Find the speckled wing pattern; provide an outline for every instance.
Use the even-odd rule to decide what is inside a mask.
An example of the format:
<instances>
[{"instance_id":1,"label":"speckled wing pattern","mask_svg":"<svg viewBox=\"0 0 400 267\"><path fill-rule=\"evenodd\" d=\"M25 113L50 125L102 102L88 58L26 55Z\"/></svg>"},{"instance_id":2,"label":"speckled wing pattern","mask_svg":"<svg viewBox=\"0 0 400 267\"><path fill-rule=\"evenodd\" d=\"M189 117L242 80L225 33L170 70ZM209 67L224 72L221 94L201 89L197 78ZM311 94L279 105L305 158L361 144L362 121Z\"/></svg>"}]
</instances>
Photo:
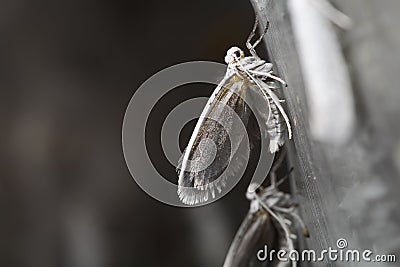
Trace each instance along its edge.
<instances>
[{"instance_id":1,"label":"speckled wing pattern","mask_svg":"<svg viewBox=\"0 0 400 267\"><path fill-rule=\"evenodd\" d=\"M194 131L195 138L192 146L185 148L190 150L189 152L185 151L181 157L177 170L179 175L178 188L178 195L182 202L191 205L200 203L208 200L210 194L214 199L217 191L219 194L225 186L228 176L234 175L235 170L240 167L242 162L239 157L234 156L241 142L231 142L232 135L235 135L235 140L242 141L244 136L247 132L242 131L234 120L231 112L234 111L241 120L242 125L247 126L251 114L251 110L245 102L249 88L255 86L249 81L235 74L222 86L221 90L216 90L213 101L207 104L209 106L204 118L202 121L198 120L199 127L197 133ZM222 174L226 169L229 163L234 158L240 162L235 162L237 168L229 168L229 172ZM189 153L187 159L185 159L185 153Z\"/></svg>"}]
</instances>

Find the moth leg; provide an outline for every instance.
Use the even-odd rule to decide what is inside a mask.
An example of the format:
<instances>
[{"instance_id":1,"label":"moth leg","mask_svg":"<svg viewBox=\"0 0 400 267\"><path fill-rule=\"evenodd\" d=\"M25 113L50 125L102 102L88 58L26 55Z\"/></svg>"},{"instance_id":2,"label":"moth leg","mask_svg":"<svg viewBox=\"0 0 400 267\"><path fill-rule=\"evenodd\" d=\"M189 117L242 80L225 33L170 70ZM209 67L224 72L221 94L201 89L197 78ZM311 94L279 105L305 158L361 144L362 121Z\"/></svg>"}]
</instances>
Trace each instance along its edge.
<instances>
[{"instance_id":1,"label":"moth leg","mask_svg":"<svg viewBox=\"0 0 400 267\"><path fill-rule=\"evenodd\" d=\"M259 44L266 33L269 27L269 21L267 21L266 27L264 29L262 33L258 39L256 40L252 46L254 48Z\"/></svg>"},{"instance_id":2,"label":"moth leg","mask_svg":"<svg viewBox=\"0 0 400 267\"><path fill-rule=\"evenodd\" d=\"M293 207L286 208L280 207L273 207L273 209L279 212L290 214L292 214L294 212L295 208Z\"/></svg>"},{"instance_id":3,"label":"moth leg","mask_svg":"<svg viewBox=\"0 0 400 267\"><path fill-rule=\"evenodd\" d=\"M256 54L250 42L251 42L251 40L255 35L256 30L258 25L258 17L256 13L255 20L252 31L250 33L247 40L246 41L246 46L252 54L254 57L253 51Z\"/></svg>"},{"instance_id":4,"label":"moth leg","mask_svg":"<svg viewBox=\"0 0 400 267\"><path fill-rule=\"evenodd\" d=\"M293 218L298 222L302 229L303 234L305 237L309 237L310 236L308 228L305 224L301 217L296 213L295 207L286 208L278 207L274 206L273 209L278 212L287 214Z\"/></svg>"},{"instance_id":5,"label":"moth leg","mask_svg":"<svg viewBox=\"0 0 400 267\"><path fill-rule=\"evenodd\" d=\"M279 213L275 213L270 207L264 203L262 201L261 204L276 221L277 221L284 233L287 247L288 250L290 251L294 250L294 244L292 239L291 238L291 234L292 234L288 226L288 225L285 224L284 219ZM297 266L297 265L296 261L292 260L292 266Z\"/></svg>"},{"instance_id":6,"label":"moth leg","mask_svg":"<svg viewBox=\"0 0 400 267\"><path fill-rule=\"evenodd\" d=\"M267 31L269 27L269 21L267 21L267 24L259 38L253 43L255 44L251 44L251 40L255 35L259 20L257 13L255 17L255 22L252 30L248 37L248 38L246 42L246 46L251 54L256 58L259 58L255 50L255 48L261 41L263 37Z\"/></svg>"},{"instance_id":7,"label":"moth leg","mask_svg":"<svg viewBox=\"0 0 400 267\"><path fill-rule=\"evenodd\" d=\"M270 72L262 72L253 70L249 70L249 72L255 75L267 78L270 78L275 80L279 82L286 87L287 87L287 83L282 79L274 75Z\"/></svg>"},{"instance_id":8,"label":"moth leg","mask_svg":"<svg viewBox=\"0 0 400 267\"><path fill-rule=\"evenodd\" d=\"M290 122L288 117L282 106L279 102L280 102L278 97L273 93L271 89L269 89L268 85L263 82L259 79L255 78L252 73L248 69L244 68L242 64L240 64L240 60L238 63L241 68L248 76L260 89L263 93L266 100L269 101L268 95L271 99L272 99L279 111L283 117L286 123L288 132L289 140L292 136L292 132ZM269 109L271 112L271 108L269 105ZM267 72L267 74L269 74L270 75L271 74ZM282 81L286 84L283 80Z\"/></svg>"}]
</instances>

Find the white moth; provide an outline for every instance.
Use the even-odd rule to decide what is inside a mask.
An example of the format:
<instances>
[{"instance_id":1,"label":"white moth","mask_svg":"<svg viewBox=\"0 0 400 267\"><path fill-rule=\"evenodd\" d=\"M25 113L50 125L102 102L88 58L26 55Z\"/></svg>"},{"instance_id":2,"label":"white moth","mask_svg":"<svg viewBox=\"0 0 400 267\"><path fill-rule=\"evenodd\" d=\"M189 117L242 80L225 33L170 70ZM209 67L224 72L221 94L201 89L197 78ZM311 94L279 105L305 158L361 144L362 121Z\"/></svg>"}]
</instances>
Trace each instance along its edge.
<instances>
[{"instance_id":1,"label":"white moth","mask_svg":"<svg viewBox=\"0 0 400 267\"><path fill-rule=\"evenodd\" d=\"M222 174L229 162L233 159L243 137L244 133L236 131L237 127L228 111L227 107L238 115L246 127L252 112L246 103L246 99L254 98L254 92L259 96L257 101L257 111L265 121L265 129L269 142L269 149L271 153L275 153L284 142L285 127L290 140L292 133L289 119L284 110L277 95L272 91L277 87L272 84L276 81L286 86L286 82L271 73L273 65L260 58L255 51L255 47L260 43L268 27L268 24L260 37L252 44L250 43L255 34L258 23L257 17L253 29L246 43L251 55L245 57L244 52L237 47L229 48L224 60L228 64L226 74L209 99L197 122L186 149L182 155L177 170L179 176L178 183L178 196L183 203L191 205L197 204L207 201L210 195L215 199L216 192L220 193L226 184L227 174ZM234 140L230 140L230 134L234 136Z\"/></svg>"}]
</instances>

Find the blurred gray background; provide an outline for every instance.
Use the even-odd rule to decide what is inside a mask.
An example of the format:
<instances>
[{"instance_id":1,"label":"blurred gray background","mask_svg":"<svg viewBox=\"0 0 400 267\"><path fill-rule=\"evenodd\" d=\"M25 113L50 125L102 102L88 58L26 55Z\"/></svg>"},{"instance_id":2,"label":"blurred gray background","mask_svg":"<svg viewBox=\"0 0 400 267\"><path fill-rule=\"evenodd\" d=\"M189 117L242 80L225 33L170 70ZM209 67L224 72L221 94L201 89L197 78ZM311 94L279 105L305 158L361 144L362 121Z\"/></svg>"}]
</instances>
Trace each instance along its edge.
<instances>
[{"instance_id":1,"label":"blurred gray background","mask_svg":"<svg viewBox=\"0 0 400 267\"><path fill-rule=\"evenodd\" d=\"M0 3L1 58L0 62L1 110L0 117L2 129L1 148L0 205L0 266L14 267L37 266L43 267L62 266L84 267L97 266L221 266L230 242L249 206L243 194L246 185L244 181L228 195L213 205L192 209L175 208L160 203L146 195L131 178L124 161L121 145L121 128L125 109L136 88L152 74L173 64L193 60L210 60L222 62L226 49L235 44L242 46L253 23L253 11L248 1L89 1L45 1L7 0ZM207 87L198 95L206 95L212 88Z\"/></svg>"}]
</instances>

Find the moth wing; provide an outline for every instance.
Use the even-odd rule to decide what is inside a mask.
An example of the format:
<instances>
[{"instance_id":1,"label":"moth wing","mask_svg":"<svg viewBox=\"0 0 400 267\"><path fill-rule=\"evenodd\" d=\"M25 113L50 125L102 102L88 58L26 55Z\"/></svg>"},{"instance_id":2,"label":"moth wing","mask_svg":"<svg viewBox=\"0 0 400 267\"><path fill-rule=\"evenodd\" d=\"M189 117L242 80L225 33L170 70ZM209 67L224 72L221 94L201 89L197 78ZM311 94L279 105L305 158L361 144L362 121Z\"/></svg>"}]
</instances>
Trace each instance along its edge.
<instances>
[{"instance_id":1,"label":"moth wing","mask_svg":"<svg viewBox=\"0 0 400 267\"><path fill-rule=\"evenodd\" d=\"M178 194L182 202L189 204L196 204L207 201L210 193L213 199L216 192L221 193L226 184L227 178L233 175L241 169L245 161L242 156L236 153L244 137L247 133L245 129L247 125L251 112L244 100L247 85L244 80L234 75L219 91L215 92L212 102L208 103L203 111L204 115L203 119L200 117L191 138L194 140L192 144L188 146L182 155L177 170L179 175L178 188ZM227 167L231 160L235 160L234 164L229 165L229 170Z\"/></svg>"},{"instance_id":2,"label":"moth wing","mask_svg":"<svg viewBox=\"0 0 400 267\"><path fill-rule=\"evenodd\" d=\"M227 254L223 267L259 266L263 266L267 263L257 258L257 252L266 245L270 248L273 247L277 232L268 213L263 211L255 212L248 212L237 232Z\"/></svg>"}]
</instances>

